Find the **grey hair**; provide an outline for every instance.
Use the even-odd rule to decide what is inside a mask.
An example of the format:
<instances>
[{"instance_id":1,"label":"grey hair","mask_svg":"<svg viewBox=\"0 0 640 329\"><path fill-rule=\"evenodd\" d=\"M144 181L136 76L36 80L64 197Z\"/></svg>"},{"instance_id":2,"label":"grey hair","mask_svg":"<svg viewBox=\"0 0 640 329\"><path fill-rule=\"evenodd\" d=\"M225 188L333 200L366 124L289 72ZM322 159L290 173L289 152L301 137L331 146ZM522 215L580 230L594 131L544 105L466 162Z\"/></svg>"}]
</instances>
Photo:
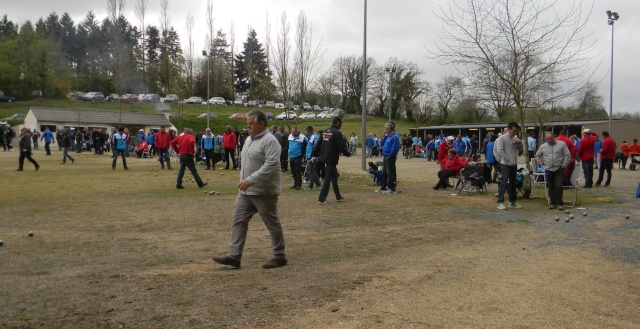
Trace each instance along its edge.
<instances>
[{"instance_id":1,"label":"grey hair","mask_svg":"<svg viewBox=\"0 0 640 329\"><path fill-rule=\"evenodd\" d=\"M246 117L254 117L256 118L256 122L263 122L266 128L268 121L265 113L260 110L256 110L258 109L250 111L246 115Z\"/></svg>"},{"instance_id":2,"label":"grey hair","mask_svg":"<svg viewBox=\"0 0 640 329\"><path fill-rule=\"evenodd\" d=\"M392 130L395 130L395 127L393 123L389 122L387 123L385 123L385 127Z\"/></svg>"}]
</instances>

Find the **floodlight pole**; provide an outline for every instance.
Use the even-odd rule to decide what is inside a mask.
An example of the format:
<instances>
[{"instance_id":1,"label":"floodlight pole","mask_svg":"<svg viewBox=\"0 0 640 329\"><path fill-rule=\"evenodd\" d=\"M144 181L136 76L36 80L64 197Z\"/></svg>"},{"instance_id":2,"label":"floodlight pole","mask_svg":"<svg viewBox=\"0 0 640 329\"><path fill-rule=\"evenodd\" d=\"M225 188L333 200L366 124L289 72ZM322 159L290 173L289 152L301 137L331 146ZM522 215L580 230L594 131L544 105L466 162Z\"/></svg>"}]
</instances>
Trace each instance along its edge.
<instances>
[{"instance_id":1,"label":"floodlight pole","mask_svg":"<svg viewBox=\"0 0 640 329\"><path fill-rule=\"evenodd\" d=\"M607 11L608 19L608 23L611 27L611 47L610 70L610 88L609 111L609 121L608 130L610 135L612 132L612 118L613 96L613 72L614 64L613 60L614 50L614 23L618 20L619 16L617 12Z\"/></svg>"},{"instance_id":2,"label":"floodlight pole","mask_svg":"<svg viewBox=\"0 0 640 329\"><path fill-rule=\"evenodd\" d=\"M207 128L210 128L210 106L209 101L210 97L209 92L210 94L210 76L209 78L210 72L209 64L210 62L209 57L206 50L203 50L202 53L207 59L207 109Z\"/></svg>"},{"instance_id":3,"label":"floodlight pole","mask_svg":"<svg viewBox=\"0 0 640 329\"><path fill-rule=\"evenodd\" d=\"M367 0L364 0L364 30L363 53L363 71L362 112L362 133L361 146L362 144L361 153L361 169L366 172L366 146L365 146L367 134L366 129L367 100L367 58Z\"/></svg>"}]
</instances>

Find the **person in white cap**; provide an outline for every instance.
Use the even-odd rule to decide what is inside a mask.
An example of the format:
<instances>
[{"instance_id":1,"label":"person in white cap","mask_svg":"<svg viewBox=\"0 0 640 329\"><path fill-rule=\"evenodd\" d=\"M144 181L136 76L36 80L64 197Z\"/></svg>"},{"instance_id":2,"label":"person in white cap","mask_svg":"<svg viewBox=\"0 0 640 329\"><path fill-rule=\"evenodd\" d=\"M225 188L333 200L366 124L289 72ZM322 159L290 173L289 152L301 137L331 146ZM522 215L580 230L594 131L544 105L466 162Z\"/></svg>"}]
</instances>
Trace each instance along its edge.
<instances>
[{"instance_id":1,"label":"person in white cap","mask_svg":"<svg viewBox=\"0 0 640 329\"><path fill-rule=\"evenodd\" d=\"M581 162L584 174L585 180L585 184L582 188L591 188L593 184L594 155L595 157L594 148L595 142L597 138L596 134L591 132L587 127L582 131L583 137L578 147L577 155Z\"/></svg>"},{"instance_id":2,"label":"person in white cap","mask_svg":"<svg viewBox=\"0 0 640 329\"><path fill-rule=\"evenodd\" d=\"M445 143L440 143L439 147L438 148L438 162L440 163L441 169L443 169L442 167L449 155L449 149L453 147L453 142L455 138L452 136L448 136Z\"/></svg>"}]
</instances>

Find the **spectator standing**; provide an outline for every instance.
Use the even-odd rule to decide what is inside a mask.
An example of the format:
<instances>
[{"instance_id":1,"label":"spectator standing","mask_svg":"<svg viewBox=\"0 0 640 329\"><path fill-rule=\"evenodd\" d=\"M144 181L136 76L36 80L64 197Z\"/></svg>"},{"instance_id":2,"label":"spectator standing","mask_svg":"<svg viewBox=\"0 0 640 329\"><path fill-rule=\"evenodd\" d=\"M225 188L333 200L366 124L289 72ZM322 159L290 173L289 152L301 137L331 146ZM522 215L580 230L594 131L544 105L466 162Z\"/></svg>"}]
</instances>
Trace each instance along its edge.
<instances>
[{"instance_id":1,"label":"spectator standing","mask_svg":"<svg viewBox=\"0 0 640 329\"><path fill-rule=\"evenodd\" d=\"M16 137L15 131L14 131L10 125L6 125L7 128L5 132L5 139L7 147L9 151L13 151L13 146L12 142L14 137Z\"/></svg>"},{"instance_id":2,"label":"spectator standing","mask_svg":"<svg viewBox=\"0 0 640 329\"><path fill-rule=\"evenodd\" d=\"M113 145L112 143L113 151L112 170L115 170L118 156L122 155L122 161L124 170L129 170L126 163L125 151L126 147L126 141L127 137L124 132L124 128L120 127L112 136Z\"/></svg>"},{"instance_id":3,"label":"spectator standing","mask_svg":"<svg viewBox=\"0 0 640 329\"><path fill-rule=\"evenodd\" d=\"M582 131L583 137L578 148L578 156L581 162L585 179L585 183L584 188L592 188L593 184L594 155L594 149L595 141L597 137L592 135L590 129L586 128Z\"/></svg>"},{"instance_id":4,"label":"spectator standing","mask_svg":"<svg viewBox=\"0 0 640 329\"><path fill-rule=\"evenodd\" d=\"M249 222L255 213L259 213L270 235L272 252L271 259L261 266L266 269L280 267L288 264L285 255L285 240L277 205L279 195L281 191L281 172L280 168L282 147L277 139L266 130L267 120L265 113L256 109L247 114L248 135L245 141L241 155L242 163L240 174L239 192L234 207L231 241L228 254L222 257L213 257L214 262L236 268L240 268Z\"/></svg>"},{"instance_id":5,"label":"spectator standing","mask_svg":"<svg viewBox=\"0 0 640 329\"><path fill-rule=\"evenodd\" d=\"M366 141L366 157L372 157L373 155L372 151L374 146L374 142L373 133L371 133L367 136Z\"/></svg>"},{"instance_id":6,"label":"spectator standing","mask_svg":"<svg viewBox=\"0 0 640 329\"><path fill-rule=\"evenodd\" d=\"M603 146L603 141L602 141L598 138L596 138L594 145L594 152L595 158L594 156L595 169L598 169L599 167L600 162L601 158L601 154L600 152Z\"/></svg>"},{"instance_id":7,"label":"spectator standing","mask_svg":"<svg viewBox=\"0 0 640 329\"><path fill-rule=\"evenodd\" d=\"M31 132L31 137L33 141L33 149L36 150L38 149L38 142L40 135L36 129L33 129L32 134Z\"/></svg>"},{"instance_id":8,"label":"spectator standing","mask_svg":"<svg viewBox=\"0 0 640 329\"><path fill-rule=\"evenodd\" d=\"M530 132L528 136L528 147L529 159L533 159L535 157L537 146L537 140L533 137L535 136L534 132Z\"/></svg>"},{"instance_id":9,"label":"spectator standing","mask_svg":"<svg viewBox=\"0 0 640 329\"><path fill-rule=\"evenodd\" d=\"M492 173L493 171L491 182L494 183L498 183L497 179L499 172L499 163L494 155L494 150L496 135L490 135L489 140L485 145L485 153L486 161L492 169Z\"/></svg>"},{"instance_id":10,"label":"spectator standing","mask_svg":"<svg viewBox=\"0 0 640 329\"><path fill-rule=\"evenodd\" d=\"M308 143L306 149L307 168L308 180L308 187L304 189L305 191L316 190L320 188L320 184L318 174L317 161L311 161L312 157L313 150L318 142L318 137L311 125L306 128L306 132Z\"/></svg>"},{"instance_id":11,"label":"spectator standing","mask_svg":"<svg viewBox=\"0 0 640 329\"><path fill-rule=\"evenodd\" d=\"M209 183L203 182L196 169L194 160L195 154L195 138L193 134L193 130L189 128L185 128L185 133L175 138L169 145L180 154L180 167L178 173L176 184L176 189L183 189L182 181L186 167L188 168L200 188L204 187Z\"/></svg>"},{"instance_id":12,"label":"spectator standing","mask_svg":"<svg viewBox=\"0 0 640 329\"><path fill-rule=\"evenodd\" d=\"M166 132L165 127L162 125L160 130L156 135L155 133L154 142L155 148L157 149L159 156L159 160L161 165L161 169L164 169L164 164L165 158L167 163L167 169L170 170L172 169L171 164L171 160L168 152L171 142L171 138L168 132Z\"/></svg>"},{"instance_id":13,"label":"spectator standing","mask_svg":"<svg viewBox=\"0 0 640 329\"><path fill-rule=\"evenodd\" d=\"M290 162L290 166L292 174L294 179L294 183L291 187L291 189L300 190L302 186L302 166L303 152L306 144L308 144L308 140L305 135L301 134L298 127L294 127L289 135L288 140L288 155Z\"/></svg>"},{"instance_id":14,"label":"spectator standing","mask_svg":"<svg viewBox=\"0 0 640 329\"><path fill-rule=\"evenodd\" d=\"M568 137L568 133L566 129L562 129L560 133L556 139L560 141L564 142L569 149L571 156L571 160L568 166L564 170L564 174L565 180L569 181L575 167L575 160L577 153L577 148L575 145L580 145L574 143L574 140Z\"/></svg>"},{"instance_id":15,"label":"spectator standing","mask_svg":"<svg viewBox=\"0 0 640 329\"><path fill-rule=\"evenodd\" d=\"M130 148L131 140L131 134L128 128L126 128L125 127L124 132L126 136L126 143L125 156L128 157L129 157Z\"/></svg>"},{"instance_id":16,"label":"spectator standing","mask_svg":"<svg viewBox=\"0 0 640 329\"><path fill-rule=\"evenodd\" d=\"M31 157L31 135L28 128L22 128L20 132L19 147L20 152L19 161L19 168L15 171L23 171L24 162L25 158L29 161L34 164L36 172L40 168L39 164Z\"/></svg>"},{"instance_id":17,"label":"spectator standing","mask_svg":"<svg viewBox=\"0 0 640 329\"><path fill-rule=\"evenodd\" d=\"M279 135L275 136L279 138L279 142L282 148L281 153L281 165L282 171L288 171L288 142L289 132L286 131L283 125L280 125L279 130Z\"/></svg>"},{"instance_id":18,"label":"spectator standing","mask_svg":"<svg viewBox=\"0 0 640 329\"><path fill-rule=\"evenodd\" d=\"M426 145L426 161L431 161L435 158L435 154L436 146L435 148L436 140L438 140L433 138L429 140Z\"/></svg>"},{"instance_id":19,"label":"spectator standing","mask_svg":"<svg viewBox=\"0 0 640 329\"><path fill-rule=\"evenodd\" d=\"M564 142L556 140L551 132L546 132L545 137L546 143L540 146L539 150L536 152L535 157L545 170L545 178L547 183L547 187L549 204L549 209L556 209L563 210L563 191L564 169L568 165L571 160L570 151Z\"/></svg>"},{"instance_id":20,"label":"spectator standing","mask_svg":"<svg viewBox=\"0 0 640 329\"><path fill-rule=\"evenodd\" d=\"M385 134L383 138L382 146L383 162L383 174L381 187L376 192L388 194L396 194L396 183L397 179L396 170L396 165L397 155L400 149L400 140L393 123L389 122L384 125L384 130ZM412 146L408 146L409 153Z\"/></svg>"},{"instance_id":21,"label":"spectator standing","mask_svg":"<svg viewBox=\"0 0 640 329\"><path fill-rule=\"evenodd\" d=\"M76 148L76 153L82 153L82 151L84 143L84 133L83 133L80 131L78 131L75 136Z\"/></svg>"},{"instance_id":22,"label":"spectator standing","mask_svg":"<svg viewBox=\"0 0 640 329\"><path fill-rule=\"evenodd\" d=\"M626 163L628 159L630 152L630 148L626 141L623 141L620 147L620 150L622 154L622 158L620 159L622 163L622 169L626 169Z\"/></svg>"},{"instance_id":23,"label":"spectator standing","mask_svg":"<svg viewBox=\"0 0 640 329\"><path fill-rule=\"evenodd\" d=\"M149 146L149 152L151 156L157 154L157 149L155 146L155 131L151 130L148 131L146 138L147 143Z\"/></svg>"},{"instance_id":24,"label":"spectator standing","mask_svg":"<svg viewBox=\"0 0 640 329\"><path fill-rule=\"evenodd\" d=\"M7 151L6 140L5 130L3 126L0 126L0 145L2 145L4 153L5 152Z\"/></svg>"},{"instance_id":25,"label":"spectator standing","mask_svg":"<svg viewBox=\"0 0 640 329\"><path fill-rule=\"evenodd\" d=\"M507 131L497 139L494 146L500 162L500 168L501 176L498 191L498 209L505 210L504 199L505 189L508 193L509 201L509 208L522 208L522 206L517 203L516 180L517 172L518 148L521 143L517 136L520 126L514 122L510 122L507 127Z\"/></svg>"},{"instance_id":26,"label":"spectator standing","mask_svg":"<svg viewBox=\"0 0 640 329\"><path fill-rule=\"evenodd\" d=\"M66 164L67 157L70 161L71 160L72 165L73 164L75 160L69 154L70 147L73 142L72 138L69 132L68 128L64 128L62 132L61 142L60 145L63 151L63 158L61 164Z\"/></svg>"},{"instance_id":27,"label":"spectator standing","mask_svg":"<svg viewBox=\"0 0 640 329\"><path fill-rule=\"evenodd\" d=\"M40 139L45 141L45 146L46 156L51 156L50 145L54 140L54 138L53 134L50 130L49 128L46 128L42 135Z\"/></svg>"},{"instance_id":28,"label":"spectator standing","mask_svg":"<svg viewBox=\"0 0 640 329\"><path fill-rule=\"evenodd\" d=\"M452 136L448 136L445 142L441 141L438 147L438 162L440 165L441 169L444 162L447 158L449 149L454 148L453 143L455 138Z\"/></svg>"},{"instance_id":29,"label":"spectator standing","mask_svg":"<svg viewBox=\"0 0 640 329\"><path fill-rule=\"evenodd\" d=\"M148 145L148 143L146 141L146 137L143 129L138 130L137 139L136 141L138 145L139 146L144 139L146 145Z\"/></svg>"},{"instance_id":30,"label":"spectator standing","mask_svg":"<svg viewBox=\"0 0 640 329\"><path fill-rule=\"evenodd\" d=\"M62 129L58 129L56 135L56 140L60 151L61 150L62 150L61 142L62 140L62 136L63 134Z\"/></svg>"},{"instance_id":31,"label":"spectator standing","mask_svg":"<svg viewBox=\"0 0 640 329\"><path fill-rule=\"evenodd\" d=\"M463 139L461 135L458 135L456 139L453 141L453 145L458 154L462 157L465 157L467 149L467 145Z\"/></svg>"},{"instance_id":32,"label":"spectator standing","mask_svg":"<svg viewBox=\"0 0 640 329\"><path fill-rule=\"evenodd\" d=\"M470 139L470 145L471 149L469 157L475 161L477 161L479 160L479 156L477 156L478 144L478 139L474 133Z\"/></svg>"},{"instance_id":33,"label":"spectator standing","mask_svg":"<svg viewBox=\"0 0 640 329\"><path fill-rule=\"evenodd\" d=\"M606 187L610 186L612 173L613 163L613 159L615 155L616 149L616 144L614 140L610 137L608 131L603 131L602 134L603 136L602 147L599 152L600 156L600 166L598 179L595 185L599 187L603 179L605 170L607 174L607 178L604 186Z\"/></svg>"},{"instance_id":34,"label":"spectator standing","mask_svg":"<svg viewBox=\"0 0 640 329\"><path fill-rule=\"evenodd\" d=\"M464 165L462 158L457 155L457 151L452 147L448 152L448 156L442 165L442 169L438 173L439 182L432 189L438 190L441 188L446 188L448 184L448 179L457 175L459 171L463 169Z\"/></svg>"},{"instance_id":35,"label":"spectator standing","mask_svg":"<svg viewBox=\"0 0 640 329\"><path fill-rule=\"evenodd\" d=\"M351 154L355 154L358 143L358 139L355 133L351 133L351 135L349 141L349 151Z\"/></svg>"},{"instance_id":36,"label":"spectator standing","mask_svg":"<svg viewBox=\"0 0 640 329\"><path fill-rule=\"evenodd\" d=\"M237 166L235 154L237 143L237 137L235 133L231 130L231 126L227 125L224 132L222 140L222 145L224 149L226 166L225 169L227 170L229 169L230 159L233 165L232 169L236 170Z\"/></svg>"},{"instance_id":37,"label":"spectator standing","mask_svg":"<svg viewBox=\"0 0 640 329\"><path fill-rule=\"evenodd\" d=\"M340 131L342 124L342 118L335 116L332 120L332 126L323 130L320 138L313 152L314 156L310 161L317 161L318 155L324 164L324 178L318 198L318 204L327 204L326 200L329 192L329 186L332 185L337 202L343 201L344 197L340 193L338 184L337 167L340 153L348 157L350 154L346 148L345 139Z\"/></svg>"},{"instance_id":38,"label":"spectator standing","mask_svg":"<svg viewBox=\"0 0 640 329\"><path fill-rule=\"evenodd\" d=\"M200 147L201 153L204 157L204 160L206 164L206 170L210 170L212 169L211 165L213 164L213 170L215 170L215 165L217 161L214 160L215 137L212 133L210 128L206 128L204 133L201 138L201 145Z\"/></svg>"}]
</instances>

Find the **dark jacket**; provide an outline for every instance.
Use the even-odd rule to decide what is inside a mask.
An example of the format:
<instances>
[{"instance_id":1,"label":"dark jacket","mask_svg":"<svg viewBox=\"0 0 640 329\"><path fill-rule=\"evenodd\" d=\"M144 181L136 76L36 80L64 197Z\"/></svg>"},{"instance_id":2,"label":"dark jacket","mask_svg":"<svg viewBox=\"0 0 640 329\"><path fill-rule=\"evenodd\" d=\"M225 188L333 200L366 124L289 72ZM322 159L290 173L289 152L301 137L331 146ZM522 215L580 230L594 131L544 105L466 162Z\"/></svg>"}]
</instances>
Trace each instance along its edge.
<instances>
[{"instance_id":1,"label":"dark jacket","mask_svg":"<svg viewBox=\"0 0 640 329\"><path fill-rule=\"evenodd\" d=\"M61 146L62 147L66 148L67 147L71 147L72 141L71 137L68 133L62 135Z\"/></svg>"},{"instance_id":2,"label":"dark jacket","mask_svg":"<svg viewBox=\"0 0 640 329\"><path fill-rule=\"evenodd\" d=\"M348 157L350 154L347 149L345 140L341 132L334 125L321 131L321 135L314 149L313 153L315 156L319 155L319 160L325 163L338 164L340 153Z\"/></svg>"},{"instance_id":3,"label":"dark jacket","mask_svg":"<svg viewBox=\"0 0 640 329\"><path fill-rule=\"evenodd\" d=\"M26 133L22 135L19 140L19 147L21 152L24 152L26 149L26 152L30 152L31 150L31 135L30 133Z\"/></svg>"}]
</instances>

